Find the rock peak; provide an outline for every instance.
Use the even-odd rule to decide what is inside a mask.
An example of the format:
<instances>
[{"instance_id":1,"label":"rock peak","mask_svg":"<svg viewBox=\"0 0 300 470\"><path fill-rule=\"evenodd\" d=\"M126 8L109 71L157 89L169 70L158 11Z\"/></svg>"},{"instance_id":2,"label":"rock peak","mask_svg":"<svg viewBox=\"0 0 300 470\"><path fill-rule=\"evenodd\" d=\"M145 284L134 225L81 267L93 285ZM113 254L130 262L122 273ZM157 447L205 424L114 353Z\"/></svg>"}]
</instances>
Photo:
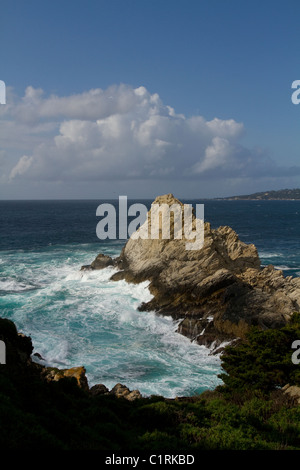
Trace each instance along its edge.
<instances>
[{"instance_id":1,"label":"rock peak","mask_svg":"<svg viewBox=\"0 0 300 470\"><path fill-rule=\"evenodd\" d=\"M181 201L174 197L175 196L171 193L167 193L169 194L161 195L156 197L152 204L161 204L165 203L169 205L176 203L180 205L184 205L183 204Z\"/></svg>"}]
</instances>

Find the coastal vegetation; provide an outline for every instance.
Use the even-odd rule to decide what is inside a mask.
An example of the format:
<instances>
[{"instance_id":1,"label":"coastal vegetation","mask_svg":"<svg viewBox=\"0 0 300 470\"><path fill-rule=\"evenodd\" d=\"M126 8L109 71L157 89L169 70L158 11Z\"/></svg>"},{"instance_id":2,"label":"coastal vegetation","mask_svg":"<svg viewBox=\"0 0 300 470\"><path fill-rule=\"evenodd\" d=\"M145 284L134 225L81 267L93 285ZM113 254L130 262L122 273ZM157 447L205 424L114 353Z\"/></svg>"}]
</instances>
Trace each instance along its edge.
<instances>
[{"instance_id":1,"label":"coastal vegetation","mask_svg":"<svg viewBox=\"0 0 300 470\"><path fill-rule=\"evenodd\" d=\"M171 399L159 396L142 397L131 401L106 393L92 394L90 388L80 387L74 377L64 377L56 381L44 381L41 367L30 359L32 347L30 338L17 333L14 323L5 319L0 319L0 337L7 345L7 363L0 366L0 449L13 449L28 450L45 449L123 451L184 451L195 452L199 450L300 450L300 413L299 398L286 393L286 383L295 388L300 385L300 365L294 364L291 358L293 352L291 344L300 338L300 314L294 314L290 322L282 327L263 331L253 327L244 339L226 347L221 357L223 384L212 390L196 396Z\"/></svg>"}]
</instances>

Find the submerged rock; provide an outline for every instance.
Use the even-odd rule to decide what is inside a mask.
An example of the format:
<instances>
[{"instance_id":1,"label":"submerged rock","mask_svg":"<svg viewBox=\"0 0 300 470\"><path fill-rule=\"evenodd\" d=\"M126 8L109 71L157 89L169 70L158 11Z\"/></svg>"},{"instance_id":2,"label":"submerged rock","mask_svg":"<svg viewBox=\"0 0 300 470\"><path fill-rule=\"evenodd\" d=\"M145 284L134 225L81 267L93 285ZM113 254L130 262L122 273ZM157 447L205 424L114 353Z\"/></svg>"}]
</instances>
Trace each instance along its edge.
<instances>
[{"instance_id":1,"label":"submerged rock","mask_svg":"<svg viewBox=\"0 0 300 470\"><path fill-rule=\"evenodd\" d=\"M102 269L109 266L113 265L113 260L108 256L103 254L99 254L89 267L92 269Z\"/></svg>"},{"instance_id":2,"label":"submerged rock","mask_svg":"<svg viewBox=\"0 0 300 470\"><path fill-rule=\"evenodd\" d=\"M149 289L154 298L138 307L144 311L155 311L181 320L177 331L202 345L217 348L223 343L238 338L243 338L251 325L256 325L262 328L272 328L282 326L291 316L293 312L300 311L300 278L284 277L282 271L276 270L272 265L262 269L256 246L242 242L235 231L226 225L213 230L208 222L204 222L204 245L198 250L186 250L186 238L176 239L174 221L171 217L171 239L163 239L161 225L158 239L144 239L136 237L151 227L151 209L148 213L148 219L127 242L118 258L114 259L100 254L91 265L91 269L102 269L107 266L114 266L119 270L110 277L116 281L123 279L131 283L138 283L149 280ZM154 204L179 204L183 209L183 204L171 194L155 198ZM196 219L193 212L192 221L195 230Z\"/></svg>"}]
</instances>

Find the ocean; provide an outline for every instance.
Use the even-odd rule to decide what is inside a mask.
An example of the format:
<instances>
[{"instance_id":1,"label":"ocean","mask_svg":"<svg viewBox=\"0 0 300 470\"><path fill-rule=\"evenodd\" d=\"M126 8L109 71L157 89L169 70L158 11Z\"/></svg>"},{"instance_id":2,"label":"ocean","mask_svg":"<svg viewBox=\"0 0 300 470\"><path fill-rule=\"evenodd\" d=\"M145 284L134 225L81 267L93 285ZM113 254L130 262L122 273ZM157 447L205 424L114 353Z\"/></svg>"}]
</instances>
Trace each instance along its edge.
<instances>
[{"instance_id":1,"label":"ocean","mask_svg":"<svg viewBox=\"0 0 300 470\"><path fill-rule=\"evenodd\" d=\"M131 285L123 281L115 282L108 280L114 271L111 267L98 271L79 271L82 265L90 264L99 253L118 256L126 240L98 240L95 228L100 218L95 215L98 205L104 202L114 203L118 207L118 201L88 200L55 201L0 201L0 317L14 320L18 330L31 337L35 353L39 353L42 359L33 359L45 365L61 368L84 366L90 387L100 382L110 389L119 382L132 389L138 389L144 395L162 395L166 397L189 396L214 388L221 382L217 375L221 372L220 357L210 354L209 350L192 342L176 332L178 322L151 312L138 312L139 303L151 298L146 282L139 285ZM204 204L205 219L215 228L221 225L232 226L243 242L256 244L263 265L272 264L283 271L285 275L300 276L300 201L254 201L194 200L185 202ZM150 207L151 201L129 201L127 205L140 202Z\"/></svg>"}]
</instances>

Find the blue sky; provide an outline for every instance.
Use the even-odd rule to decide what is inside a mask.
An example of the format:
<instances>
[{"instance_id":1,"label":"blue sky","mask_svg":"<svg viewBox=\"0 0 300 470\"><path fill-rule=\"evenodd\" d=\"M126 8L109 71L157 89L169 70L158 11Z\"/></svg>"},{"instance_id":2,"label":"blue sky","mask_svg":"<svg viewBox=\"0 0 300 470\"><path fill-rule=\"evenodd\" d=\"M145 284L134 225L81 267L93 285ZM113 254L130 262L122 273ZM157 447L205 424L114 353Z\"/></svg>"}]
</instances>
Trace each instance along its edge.
<instances>
[{"instance_id":1,"label":"blue sky","mask_svg":"<svg viewBox=\"0 0 300 470\"><path fill-rule=\"evenodd\" d=\"M299 1L173 0L47 1L11 1L1 3L0 48L0 79L5 81L7 88L7 105L0 105L0 199L34 198L109 198L122 194L139 198L170 192L179 197L216 197L289 187L300 187L299 139L300 107L291 103L291 83L300 78L300 54Z\"/></svg>"}]
</instances>

